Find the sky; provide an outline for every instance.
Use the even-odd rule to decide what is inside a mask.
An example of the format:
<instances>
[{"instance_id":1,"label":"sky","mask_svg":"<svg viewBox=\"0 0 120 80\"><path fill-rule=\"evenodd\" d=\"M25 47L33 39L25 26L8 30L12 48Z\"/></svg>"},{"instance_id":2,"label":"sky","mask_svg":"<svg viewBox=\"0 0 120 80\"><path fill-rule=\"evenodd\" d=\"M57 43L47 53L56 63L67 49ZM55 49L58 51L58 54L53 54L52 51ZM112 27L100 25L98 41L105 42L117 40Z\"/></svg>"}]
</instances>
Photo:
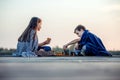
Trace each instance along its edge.
<instances>
[{"instance_id":1,"label":"sky","mask_svg":"<svg viewBox=\"0 0 120 80\"><path fill-rule=\"evenodd\" d=\"M74 34L74 30L76 26L80 24L85 26L89 31L95 34L102 39L103 42L105 46L108 50L120 50L120 4L120 0L0 0L0 47L7 48L16 48L17 42L18 37L20 36L29 23L30 19L35 16L36 16L42 19L42 21L43 21L41 30L36 34L38 34L39 42L43 42L48 37L50 37L52 40L49 46L54 47L58 46L61 47L68 42L74 39L78 38L78 36Z\"/></svg>"}]
</instances>

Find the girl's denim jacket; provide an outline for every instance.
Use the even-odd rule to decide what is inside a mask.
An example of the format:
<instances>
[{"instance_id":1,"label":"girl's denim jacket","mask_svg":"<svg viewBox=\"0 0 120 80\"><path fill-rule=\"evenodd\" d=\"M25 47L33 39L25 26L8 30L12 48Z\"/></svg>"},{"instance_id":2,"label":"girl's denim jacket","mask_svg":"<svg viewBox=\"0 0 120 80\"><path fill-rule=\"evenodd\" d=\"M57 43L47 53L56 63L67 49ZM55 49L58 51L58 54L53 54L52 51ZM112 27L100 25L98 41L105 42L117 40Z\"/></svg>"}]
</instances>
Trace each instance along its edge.
<instances>
[{"instance_id":1,"label":"girl's denim jacket","mask_svg":"<svg viewBox=\"0 0 120 80\"><path fill-rule=\"evenodd\" d=\"M15 53L13 53L13 56L17 56L30 57L35 57L38 56L34 53L37 51L38 45L38 38L36 34L35 39L33 39L33 38L35 34L35 30L31 30L30 37L30 41L28 42L22 42L18 41L17 45L17 49Z\"/></svg>"}]
</instances>

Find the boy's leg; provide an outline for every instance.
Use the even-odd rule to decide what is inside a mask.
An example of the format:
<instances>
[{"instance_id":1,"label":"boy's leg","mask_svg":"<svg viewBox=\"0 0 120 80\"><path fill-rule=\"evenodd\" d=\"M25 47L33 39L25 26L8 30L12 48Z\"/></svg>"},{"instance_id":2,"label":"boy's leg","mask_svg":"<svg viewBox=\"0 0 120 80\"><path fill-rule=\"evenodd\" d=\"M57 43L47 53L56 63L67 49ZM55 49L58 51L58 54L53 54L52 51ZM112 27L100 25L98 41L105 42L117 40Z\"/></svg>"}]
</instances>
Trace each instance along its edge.
<instances>
[{"instance_id":1,"label":"boy's leg","mask_svg":"<svg viewBox=\"0 0 120 80\"><path fill-rule=\"evenodd\" d=\"M79 56L93 56L92 52L91 52L93 48L91 45L87 44L85 45L82 47L80 47L82 48L78 50L76 49L74 50L75 54Z\"/></svg>"},{"instance_id":2,"label":"boy's leg","mask_svg":"<svg viewBox=\"0 0 120 80\"><path fill-rule=\"evenodd\" d=\"M83 46L81 50L81 54L85 55L86 56L96 56L98 53L97 47L90 43L87 43L87 44Z\"/></svg>"},{"instance_id":3,"label":"boy's leg","mask_svg":"<svg viewBox=\"0 0 120 80\"><path fill-rule=\"evenodd\" d=\"M81 54L81 50L76 49L72 52L74 52L76 56L84 56Z\"/></svg>"},{"instance_id":4,"label":"boy's leg","mask_svg":"<svg viewBox=\"0 0 120 80\"><path fill-rule=\"evenodd\" d=\"M81 55L85 56L86 55L85 51L86 53L86 45L84 45L81 50L80 53Z\"/></svg>"},{"instance_id":5,"label":"boy's leg","mask_svg":"<svg viewBox=\"0 0 120 80\"><path fill-rule=\"evenodd\" d=\"M85 55L88 56L110 56L112 55L108 55L110 54L105 50L100 51L97 46L92 45L94 44L88 43L86 45Z\"/></svg>"}]
</instances>

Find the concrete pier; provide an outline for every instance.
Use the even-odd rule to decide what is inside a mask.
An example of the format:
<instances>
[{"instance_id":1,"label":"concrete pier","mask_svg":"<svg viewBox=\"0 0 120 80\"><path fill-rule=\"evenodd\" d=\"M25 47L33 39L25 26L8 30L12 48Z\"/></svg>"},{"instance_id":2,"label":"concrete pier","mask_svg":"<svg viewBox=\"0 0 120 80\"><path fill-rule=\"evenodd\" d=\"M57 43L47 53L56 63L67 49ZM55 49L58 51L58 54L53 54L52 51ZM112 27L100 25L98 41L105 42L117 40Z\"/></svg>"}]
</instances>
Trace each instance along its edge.
<instances>
[{"instance_id":1,"label":"concrete pier","mask_svg":"<svg viewBox=\"0 0 120 80\"><path fill-rule=\"evenodd\" d=\"M120 58L118 57L42 57L32 58L14 57L0 57L0 80L120 80Z\"/></svg>"}]
</instances>

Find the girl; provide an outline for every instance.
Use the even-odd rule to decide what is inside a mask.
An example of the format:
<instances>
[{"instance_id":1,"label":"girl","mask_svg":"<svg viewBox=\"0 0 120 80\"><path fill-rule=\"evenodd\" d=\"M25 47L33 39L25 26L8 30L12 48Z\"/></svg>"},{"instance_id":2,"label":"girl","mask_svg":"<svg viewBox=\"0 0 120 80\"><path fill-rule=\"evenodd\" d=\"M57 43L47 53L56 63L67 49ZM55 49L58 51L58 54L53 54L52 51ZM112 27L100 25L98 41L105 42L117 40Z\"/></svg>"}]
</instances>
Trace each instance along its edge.
<instances>
[{"instance_id":1,"label":"girl","mask_svg":"<svg viewBox=\"0 0 120 80\"><path fill-rule=\"evenodd\" d=\"M50 43L50 39L48 39L43 42L38 44L38 40L37 31L40 31L42 23L42 20L40 18L36 17L32 17L29 23L29 24L25 30L18 39L18 41L16 53L13 54L13 56L18 56L29 57L33 57L39 55L40 55L37 51L41 49L45 51L51 51L51 48L48 46L43 46Z\"/></svg>"}]
</instances>

